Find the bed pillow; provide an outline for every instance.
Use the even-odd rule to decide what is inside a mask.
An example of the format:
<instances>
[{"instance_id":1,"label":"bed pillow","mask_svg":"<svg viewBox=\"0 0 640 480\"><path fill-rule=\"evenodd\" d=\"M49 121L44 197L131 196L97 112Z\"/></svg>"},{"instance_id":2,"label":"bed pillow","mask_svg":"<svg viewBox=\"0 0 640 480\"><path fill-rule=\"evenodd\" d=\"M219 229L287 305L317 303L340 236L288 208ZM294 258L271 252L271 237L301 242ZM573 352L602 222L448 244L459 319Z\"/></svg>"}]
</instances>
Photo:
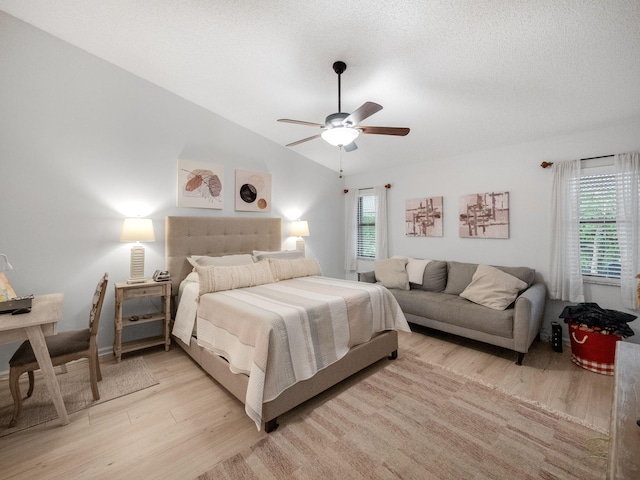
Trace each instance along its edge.
<instances>
[{"instance_id":1,"label":"bed pillow","mask_svg":"<svg viewBox=\"0 0 640 480\"><path fill-rule=\"evenodd\" d=\"M212 265L195 267L199 281L199 294L202 294L254 286L275 282L267 260L260 262L242 265L230 266L220 266Z\"/></svg>"},{"instance_id":2,"label":"bed pillow","mask_svg":"<svg viewBox=\"0 0 640 480\"><path fill-rule=\"evenodd\" d=\"M304 258L290 259L268 258L269 263L273 277L277 281L307 276L322 275L320 266L317 260Z\"/></svg>"},{"instance_id":3,"label":"bed pillow","mask_svg":"<svg viewBox=\"0 0 640 480\"><path fill-rule=\"evenodd\" d=\"M408 262L408 258L404 257L398 257L396 258L392 258L380 260L374 262L374 269L376 281L387 288L392 288L406 290L410 289L408 276L406 266Z\"/></svg>"},{"instance_id":4,"label":"bed pillow","mask_svg":"<svg viewBox=\"0 0 640 480\"><path fill-rule=\"evenodd\" d=\"M257 251L253 250L253 256L257 261L270 258L283 259L295 259L304 257L304 253L299 250L269 251Z\"/></svg>"},{"instance_id":5,"label":"bed pillow","mask_svg":"<svg viewBox=\"0 0 640 480\"><path fill-rule=\"evenodd\" d=\"M236 254L235 255L215 256L203 256L193 255L186 258L193 267L201 266L213 265L220 266L230 266L250 264L255 262L251 254Z\"/></svg>"},{"instance_id":6,"label":"bed pillow","mask_svg":"<svg viewBox=\"0 0 640 480\"><path fill-rule=\"evenodd\" d=\"M516 298L519 292L527 287L527 283L517 278L494 267L486 265L478 265L471 282L460 295L460 296L478 304L497 310L505 310Z\"/></svg>"}]
</instances>

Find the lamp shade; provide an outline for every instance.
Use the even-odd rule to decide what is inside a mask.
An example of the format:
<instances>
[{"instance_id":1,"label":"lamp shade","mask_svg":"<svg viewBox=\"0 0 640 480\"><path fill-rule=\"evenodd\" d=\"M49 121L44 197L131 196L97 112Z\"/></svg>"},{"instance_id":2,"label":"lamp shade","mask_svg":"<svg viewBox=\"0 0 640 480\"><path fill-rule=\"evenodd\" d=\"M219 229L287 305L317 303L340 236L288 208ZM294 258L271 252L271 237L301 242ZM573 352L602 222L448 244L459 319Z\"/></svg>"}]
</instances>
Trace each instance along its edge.
<instances>
[{"instance_id":1,"label":"lamp shade","mask_svg":"<svg viewBox=\"0 0 640 480\"><path fill-rule=\"evenodd\" d=\"M291 236L302 237L309 236L309 231L308 222L299 220L293 222L291 230Z\"/></svg>"},{"instance_id":2,"label":"lamp shade","mask_svg":"<svg viewBox=\"0 0 640 480\"><path fill-rule=\"evenodd\" d=\"M335 127L328 129L324 130L321 134L321 136L325 141L334 146L344 146L349 144L355 140L359 135L360 131L356 129L348 127Z\"/></svg>"},{"instance_id":3,"label":"lamp shade","mask_svg":"<svg viewBox=\"0 0 640 480\"><path fill-rule=\"evenodd\" d=\"M124 220L120 241L123 242L151 242L155 241L154 231L152 221L151 219L137 218L128 218Z\"/></svg>"}]
</instances>

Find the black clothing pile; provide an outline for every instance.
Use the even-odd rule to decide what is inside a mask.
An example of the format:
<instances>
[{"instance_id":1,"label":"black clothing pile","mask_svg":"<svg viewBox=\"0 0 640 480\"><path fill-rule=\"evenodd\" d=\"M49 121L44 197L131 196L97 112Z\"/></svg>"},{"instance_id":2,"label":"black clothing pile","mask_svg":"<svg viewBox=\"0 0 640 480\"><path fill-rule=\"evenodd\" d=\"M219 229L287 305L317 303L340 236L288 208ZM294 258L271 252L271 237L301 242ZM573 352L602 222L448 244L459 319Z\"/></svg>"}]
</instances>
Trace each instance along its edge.
<instances>
[{"instance_id":1,"label":"black clothing pile","mask_svg":"<svg viewBox=\"0 0 640 480\"><path fill-rule=\"evenodd\" d=\"M614 334L626 338L634 335L634 331L627 324L636 319L636 316L626 313L608 309L603 309L596 303L579 303L578 305L565 307L559 318L563 318L565 323L574 322L579 324L587 328L602 334Z\"/></svg>"}]
</instances>

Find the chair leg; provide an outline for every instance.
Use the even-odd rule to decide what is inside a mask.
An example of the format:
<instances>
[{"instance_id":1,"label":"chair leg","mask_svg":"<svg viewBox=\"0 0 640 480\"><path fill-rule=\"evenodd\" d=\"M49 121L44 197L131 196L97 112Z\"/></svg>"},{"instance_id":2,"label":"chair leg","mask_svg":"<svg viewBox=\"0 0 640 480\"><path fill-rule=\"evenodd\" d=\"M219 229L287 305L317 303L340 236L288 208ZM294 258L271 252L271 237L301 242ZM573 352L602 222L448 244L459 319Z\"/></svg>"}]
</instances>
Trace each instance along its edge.
<instances>
[{"instance_id":1,"label":"chair leg","mask_svg":"<svg viewBox=\"0 0 640 480\"><path fill-rule=\"evenodd\" d=\"M31 397L32 394L34 390L34 384L35 386L34 377L34 370L28 371L29 386L28 391L26 396L27 398Z\"/></svg>"},{"instance_id":2,"label":"chair leg","mask_svg":"<svg viewBox=\"0 0 640 480\"><path fill-rule=\"evenodd\" d=\"M96 361L97 380L102 382L102 376L101 372L100 365L99 357L97 351L95 355Z\"/></svg>"},{"instance_id":3,"label":"chair leg","mask_svg":"<svg viewBox=\"0 0 640 480\"><path fill-rule=\"evenodd\" d=\"M94 400L99 400L100 398L97 383L98 379L99 365L96 357L92 355L89 355L89 361L90 379L92 392Z\"/></svg>"},{"instance_id":4,"label":"chair leg","mask_svg":"<svg viewBox=\"0 0 640 480\"><path fill-rule=\"evenodd\" d=\"M22 402L19 384L20 373L17 369L11 368L9 381L10 387L10 391L13 398L14 406L13 416L10 422L9 427L15 427L18 419L20 415L22 407Z\"/></svg>"}]
</instances>

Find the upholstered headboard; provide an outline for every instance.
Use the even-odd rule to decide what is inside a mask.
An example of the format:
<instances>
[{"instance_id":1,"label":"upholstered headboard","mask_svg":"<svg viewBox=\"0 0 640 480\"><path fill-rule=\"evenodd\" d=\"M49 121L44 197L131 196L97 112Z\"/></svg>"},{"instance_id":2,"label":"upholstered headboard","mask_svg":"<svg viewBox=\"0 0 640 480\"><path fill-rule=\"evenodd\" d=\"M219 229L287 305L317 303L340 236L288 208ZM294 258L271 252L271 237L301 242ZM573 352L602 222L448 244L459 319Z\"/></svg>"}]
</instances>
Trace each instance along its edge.
<instances>
[{"instance_id":1,"label":"upholstered headboard","mask_svg":"<svg viewBox=\"0 0 640 480\"><path fill-rule=\"evenodd\" d=\"M272 251L280 250L282 245L282 230L280 218L230 217L177 217L167 216L166 220L165 237L165 264L171 275L172 288L173 294L177 294L180 282L192 271L192 267L187 260L187 256L194 255L220 256L234 254L252 254L253 250Z\"/></svg>"}]
</instances>

